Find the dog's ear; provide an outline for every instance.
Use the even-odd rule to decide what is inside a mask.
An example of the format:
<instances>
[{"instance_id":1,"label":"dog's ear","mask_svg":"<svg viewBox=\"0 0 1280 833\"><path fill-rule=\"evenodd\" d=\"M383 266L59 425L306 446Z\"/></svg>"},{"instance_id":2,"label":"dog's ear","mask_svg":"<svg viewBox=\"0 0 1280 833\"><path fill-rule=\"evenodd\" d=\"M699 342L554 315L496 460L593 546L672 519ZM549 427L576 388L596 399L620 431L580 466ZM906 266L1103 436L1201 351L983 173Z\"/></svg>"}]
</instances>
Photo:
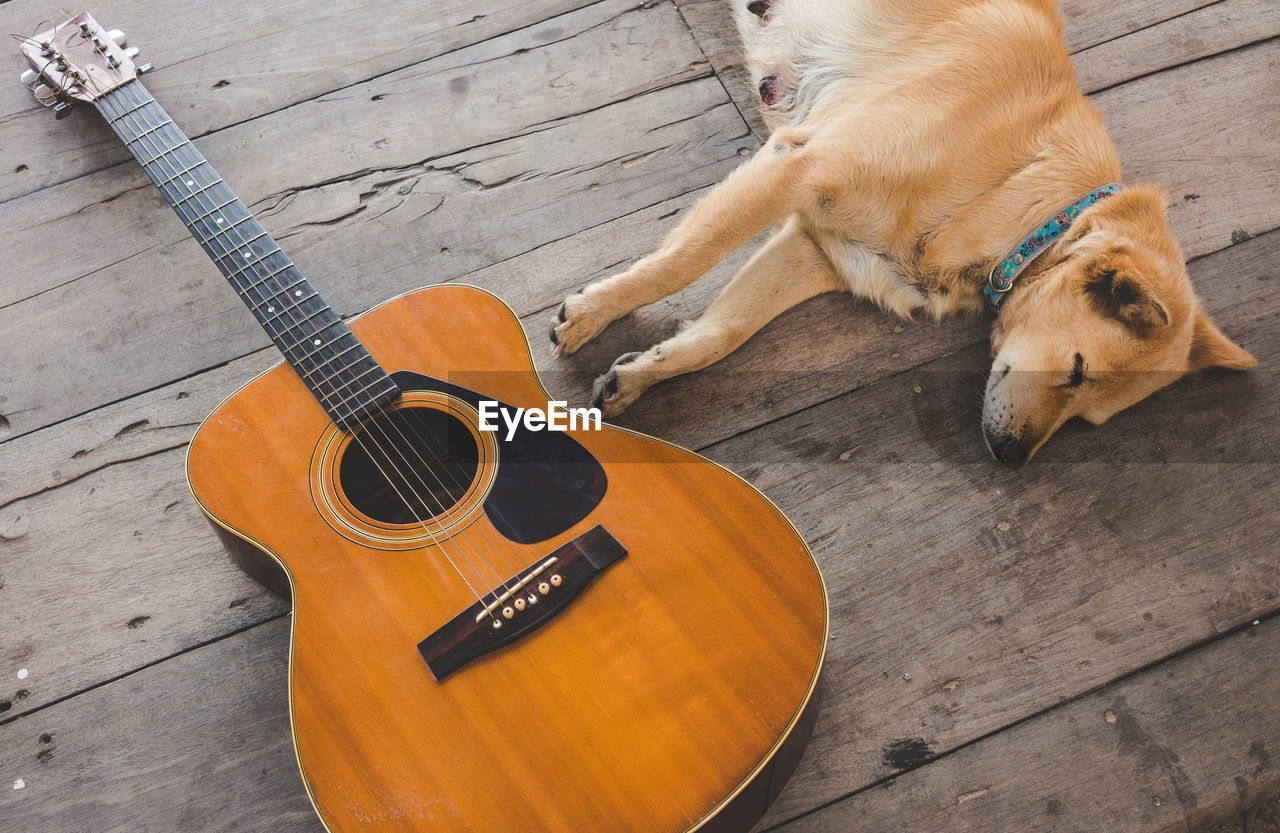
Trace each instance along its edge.
<instances>
[{"instance_id":1,"label":"dog's ear","mask_svg":"<svg viewBox=\"0 0 1280 833\"><path fill-rule=\"evenodd\" d=\"M1220 367L1237 370L1246 370L1256 365L1257 361L1252 355L1226 337L1213 323L1198 304L1193 319L1194 325L1192 343L1188 360L1189 370L1193 371L1208 367Z\"/></svg>"},{"instance_id":2,"label":"dog's ear","mask_svg":"<svg viewBox=\"0 0 1280 833\"><path fill-rule=\"evenodd\" d=\"M1139 333L1169 325L1170 317L1166 306L1156 295L1151 282L1145 278L1134 259L1125 249L1118 248L1102 252L1093 258L1084 271L1084 295L1089 305L1099 312L1120 321Z\"/></svg>"}]
</instances>

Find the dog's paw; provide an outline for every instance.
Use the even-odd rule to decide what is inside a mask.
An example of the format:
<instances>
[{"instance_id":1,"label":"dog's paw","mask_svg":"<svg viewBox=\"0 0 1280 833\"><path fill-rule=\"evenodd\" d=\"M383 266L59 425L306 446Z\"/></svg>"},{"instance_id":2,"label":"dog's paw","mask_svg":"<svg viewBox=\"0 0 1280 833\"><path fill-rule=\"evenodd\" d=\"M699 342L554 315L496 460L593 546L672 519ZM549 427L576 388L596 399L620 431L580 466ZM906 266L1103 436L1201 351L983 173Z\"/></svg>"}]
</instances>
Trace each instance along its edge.
<instances>
[{"instance_id":1,"label":"dog's paw","mask_svg":"<svg viewBox=\"0 0 1280 833\"><path fill-rule=\"evenodd\" d=\"M585 290L564 299L550 325L549 337L554 347L553 354L557 357L570 355L597 335L614 320L615 316L607 312L597 299L585 294Z\"/></svg>"},{"instance_id":2,"label":"dog's paw","mask_svg":"<svg viewBox=\"0 0 1280 833\"><path fill-rule=\"evenodd\" d=\"M631 364L644 355L640 352L631 352L618 357L607 372L596 379L593 386L591 405L600 409L605 417L612 418L620 414L640 396L652 383L646 380L647 374L637 372L639 368L629 369L625 366Z\"/></svg>"}]
</instances>

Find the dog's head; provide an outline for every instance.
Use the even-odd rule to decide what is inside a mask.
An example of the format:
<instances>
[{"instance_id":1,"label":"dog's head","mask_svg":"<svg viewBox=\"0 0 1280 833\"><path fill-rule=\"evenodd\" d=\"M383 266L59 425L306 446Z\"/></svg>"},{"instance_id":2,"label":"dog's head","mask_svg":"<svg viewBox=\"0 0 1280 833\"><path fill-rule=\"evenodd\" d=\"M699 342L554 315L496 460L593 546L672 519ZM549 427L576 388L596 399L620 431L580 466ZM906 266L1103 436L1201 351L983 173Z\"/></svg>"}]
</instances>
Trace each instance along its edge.
<instances>
[{"instance_id":1,"label":"dog's head","mask_svg":"<svg viewBox=\"0 0 1280 833\"><path fill-rule=\"evenodd\" d=\"M1193 292L1180 249L1166 222L1162 191L1140 185L1098 202L1081 214L1066 236L1044 255L1051 263L1007 297L992 334L993 363L984 400L983 429L990 450L999 461L1017 464L1027 461L1062 424L1076 415L1096 425L1189 372L1211 366L1246 370L1257 362L1251 355L1228 339L1211 323Z\"/></svg>"}]
</instances>

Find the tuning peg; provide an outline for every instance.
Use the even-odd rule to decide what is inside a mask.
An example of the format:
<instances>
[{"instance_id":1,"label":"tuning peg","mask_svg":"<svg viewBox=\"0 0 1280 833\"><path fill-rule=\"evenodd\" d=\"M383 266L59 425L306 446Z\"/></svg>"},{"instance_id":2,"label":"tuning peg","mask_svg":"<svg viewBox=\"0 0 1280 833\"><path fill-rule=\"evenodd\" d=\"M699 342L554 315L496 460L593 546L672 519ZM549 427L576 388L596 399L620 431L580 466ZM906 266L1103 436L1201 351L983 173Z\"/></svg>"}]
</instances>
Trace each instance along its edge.
<instances>
[{"instance_id":1,"label":"tuning peg","mask_svg":"<svg viewBox=\"0 0 1280 833\"><path fill-rule=\"evenodd\" d=\"M139 74L143 74L151 72L155 68L153 64L148 62L137 67L136 70Z\"/></svg>"},{"instance_id":2,"label":"tuning peg","mask_svg":"<svg viewBox=\"0 0 1280 833\"><path fill-rule=\"evenodd\" d=\"M124 54L127 59L132 60L137 57L140 51L140 48L135 46L136 47L130 47L124 50Z\"/></svg>"},{"instance_id":3,"label":"tuning peg","mask_svg":"<svg viewBox=\"0 0 1280 833\"><path fill-rule=\"evenodd\" d=\"M117 46L124 47L127 43L127 39L125 33L118 29L111 29L106 34L107 38L115 42Z\"/></svg>"},{"instance_id":4,"label":"tuning peg","mask_svg":"<svg viewBox=\"0 0 1280 833\"><path fill-rule=\"evenodd\" d=\"M32 91L33 95L39 103L45 106L49 106L57 98L57 93L45 84L37 84Z\"/></svg>"},{"instance_id":5,"label":"tuning peg","mask_svg":"<svg viewBox=\"0 0 1280 833\"><path fill-rule=\"evenodd\" d=\"M29 68L21 73L20 78L22 85L30 89L39 76L35 70Z\"/></svg>"},{"instance_id":6,"label":"tuning peg","mask_svg":"<svg viewBox=\"0 0 1280 833\"><path fill-rule=\"evenodd\" d=\"M61 101L54 105L53 110L56 119L60 120L70 115L71 105L69 101Z\"/></svg>"}]
</instances>

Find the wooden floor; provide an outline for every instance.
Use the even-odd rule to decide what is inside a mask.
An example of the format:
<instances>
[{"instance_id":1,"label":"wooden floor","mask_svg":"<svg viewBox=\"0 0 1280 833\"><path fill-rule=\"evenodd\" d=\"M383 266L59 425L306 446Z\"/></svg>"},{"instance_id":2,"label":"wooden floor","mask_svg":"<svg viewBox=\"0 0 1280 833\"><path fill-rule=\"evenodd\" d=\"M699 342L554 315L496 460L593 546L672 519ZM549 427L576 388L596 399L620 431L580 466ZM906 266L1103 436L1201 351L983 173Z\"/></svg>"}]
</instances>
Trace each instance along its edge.
<instances>
[{"instance_id":1,"label":"wooden floor","mask_svg":"<svg viewBox=\"0 0 1280 833\"><path fill-rule=\"evenodd\" d=\"M1031 465L1012 471L989 460L978 429L986 322L902 323L848 297L822 296L789 313L714 368L655 388L620 421L705 452L751 478L791 516L813 546L829 581L834 628L817 734L796 776L759 829L801 833L916 831L1280 831L1280 488L1280 299L1280 5L1268 0L1066 0L1064 14L1079 74L1119 144L1127 181L1153 180L1167 188L1194 282L1221 327L1261 360L1256 371L1186 379L1099 428L1068 425ZM56 124L15 82L23 64L11 48L0 97L0 831L319 831L293 761L286 710L287 606L233 568L187 492L182 459L193 428L228 393L275 360L264 335L89 107ZM649 251L682 212L739 163L762 136L723 1L526 0L192 2L105 0L91 9L104 24L122 27L160 69L146 82L339 311L348 315L418 285L459 279L497 291L522 314L551 389L578 402L615 355L649 345L704 307L746 251L682 294L626 318L569 361L551 363L544 325L563 295ZM58 4L13 0L0 4L4 31L30 33Z\"/></svg>"}]
</instances>

